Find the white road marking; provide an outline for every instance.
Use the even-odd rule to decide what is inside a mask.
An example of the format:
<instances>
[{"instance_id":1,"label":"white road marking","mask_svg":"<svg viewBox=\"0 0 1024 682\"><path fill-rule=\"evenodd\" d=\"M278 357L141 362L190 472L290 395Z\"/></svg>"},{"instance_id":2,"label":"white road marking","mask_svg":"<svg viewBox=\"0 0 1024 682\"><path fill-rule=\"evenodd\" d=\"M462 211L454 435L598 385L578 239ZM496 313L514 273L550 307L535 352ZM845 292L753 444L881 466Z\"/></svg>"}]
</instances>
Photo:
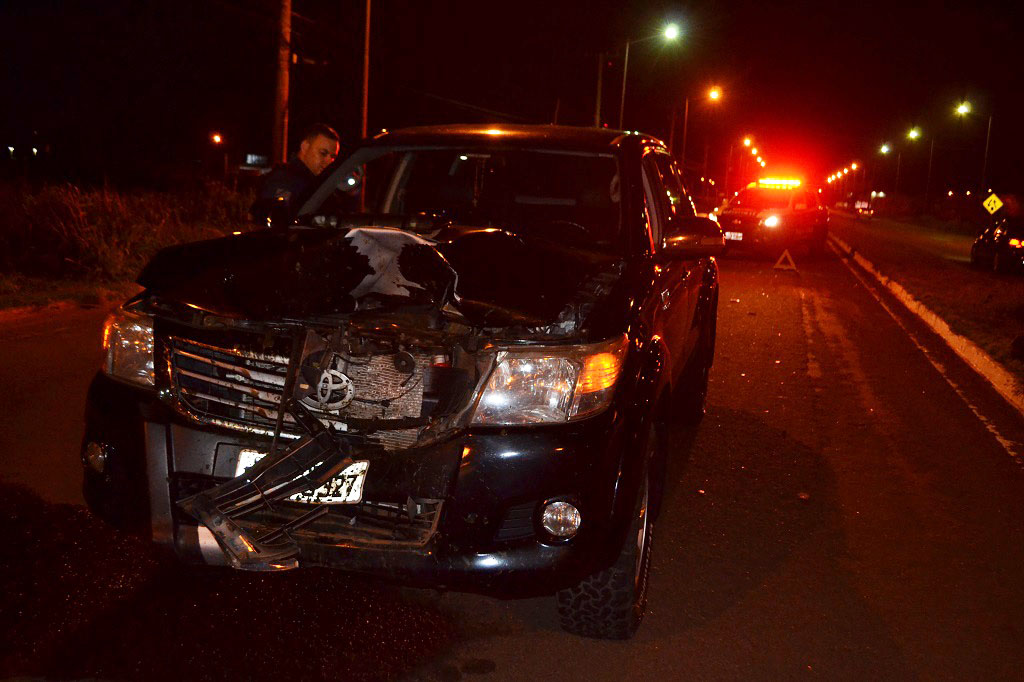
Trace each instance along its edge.
<instances>
[{"instance_id":1,"label":"white road marking","mask_svg":"<svg viewBox=\"0 0 1024 682\"><path fill-rule=\"evenodd\" d=\"M860 272L855 269L843 256L833 243L829 243L830 248L839 256L842 263L906 334L913 343L983 425L1013 460L1019 464L1024 463L1021 453L1021 445L1004 437L990 420L971 402L958 385L948 374L945 368L905 325L890 307L881 298Z\"/></svg>"},{"instance_id":2,"label":"white road marking","mask_svg":"<svg viewBox=\"0 0 1024 682\"><path fill-rule=\"evenodd\" d=\"M915 298L901 285L877 270L872 263L858 253L842 240L834 235L830 235L833 251L836 244L843 250L859 265L870 274L912 313L918 317L946 342L949 347L989 383L1004 399L1024 416L1024 391L1015 377L977 345L968 339L954 332L944 320Z\"/></svg>"}]
</instances>

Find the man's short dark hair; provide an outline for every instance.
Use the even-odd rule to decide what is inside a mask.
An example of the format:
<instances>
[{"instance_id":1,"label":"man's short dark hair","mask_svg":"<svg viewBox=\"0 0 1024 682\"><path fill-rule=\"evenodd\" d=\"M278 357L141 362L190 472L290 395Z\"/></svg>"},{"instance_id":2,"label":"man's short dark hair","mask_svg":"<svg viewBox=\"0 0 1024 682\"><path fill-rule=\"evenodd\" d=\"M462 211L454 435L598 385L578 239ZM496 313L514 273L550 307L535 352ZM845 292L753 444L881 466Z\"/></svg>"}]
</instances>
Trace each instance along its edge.
<instances>
[{"instance_id":1,"label":"man's short dark hair","mask_svg":"<svg viewBox=\"0 0 1024 682\"><path fill-rule=\"evenodd\" d=\"M318 136L323 136L336 142L339 142L339 138L338 134L333 128L321 123L316 123L307 129L307 131L301 139L301 142L311 142Z\"/></svg>"}]
</instances>

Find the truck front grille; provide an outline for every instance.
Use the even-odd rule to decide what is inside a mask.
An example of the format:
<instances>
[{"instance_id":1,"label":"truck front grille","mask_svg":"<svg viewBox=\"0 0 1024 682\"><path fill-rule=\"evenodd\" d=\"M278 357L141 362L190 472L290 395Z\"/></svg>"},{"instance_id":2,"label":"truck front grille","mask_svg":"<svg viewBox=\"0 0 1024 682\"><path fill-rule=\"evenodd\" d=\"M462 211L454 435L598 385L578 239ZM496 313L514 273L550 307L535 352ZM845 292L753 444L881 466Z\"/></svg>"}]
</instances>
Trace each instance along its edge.
<instances>
[{"instance_id":1,"label":"truck front grille","mask_svg":"<svg viewBox=\"0 0 1024 682\"><path fill-rule=\"evenodd\" d=\"M288 357L233 347L214 345L170 335L166 339L171 385L184 411L199 420L232 429L263 435L271 435L275 427L288 366ZM345 419L392 419L421 416L423 401L423 377L432 360L430 354L413 354L415 367L411 375L395 371L394 355L381 354L347 359L343 369L354 387L354 396L349 404L338 410L323 410L310 403L305 404L316 417L340 430L349 430ZM387 448L396 449L413 446L418 435L418 428L374 432L371 436ZM282 433L285 437L296 438L301 435L290 415L285 414Z\"/></svg>"}]
</instances>

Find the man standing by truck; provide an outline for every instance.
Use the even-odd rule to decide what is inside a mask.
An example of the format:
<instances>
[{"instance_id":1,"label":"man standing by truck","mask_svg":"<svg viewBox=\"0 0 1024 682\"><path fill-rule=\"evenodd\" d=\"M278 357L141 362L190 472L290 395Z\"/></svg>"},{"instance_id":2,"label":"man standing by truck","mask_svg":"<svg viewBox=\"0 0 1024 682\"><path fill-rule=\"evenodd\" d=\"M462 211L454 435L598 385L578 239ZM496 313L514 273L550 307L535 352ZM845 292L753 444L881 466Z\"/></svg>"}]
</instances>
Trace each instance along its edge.
<instances>
[{"instance_id":1,"label":"man standing by truck","mask_svg":"<svg viewBox=\"0 0 1024 682\"><path fill-rule=\"evenodd\" d=\"M316 186L316 178L337 158L340 148L339 137L336 131L327 125L318 123L309 128L301 140L298 152L287 164L279 164L265 176L257 199L250 211L255 221L269 226L270 220L286 213L290 218Z\"/></svg>"}]
</instances>

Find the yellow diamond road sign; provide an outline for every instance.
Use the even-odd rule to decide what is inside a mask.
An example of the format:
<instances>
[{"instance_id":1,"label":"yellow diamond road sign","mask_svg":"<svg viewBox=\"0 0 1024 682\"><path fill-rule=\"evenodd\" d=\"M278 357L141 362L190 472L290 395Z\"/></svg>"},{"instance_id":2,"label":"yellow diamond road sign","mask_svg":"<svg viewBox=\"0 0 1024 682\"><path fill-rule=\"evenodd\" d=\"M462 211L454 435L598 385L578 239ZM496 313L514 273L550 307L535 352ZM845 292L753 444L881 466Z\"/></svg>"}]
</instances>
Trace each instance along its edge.
<instances>
[{"instance_id":1,"label":"yellow diamond road sign","mask_svg":"<svg viewBox=\"0 0 1024 682\"><path fill-rule=\"evenodd\" d=\"M997 195L993 193L988 198L984 200L983 205L990 214L993 214L997 211L1004 205Z\"/></svg>"}]
</instances>

